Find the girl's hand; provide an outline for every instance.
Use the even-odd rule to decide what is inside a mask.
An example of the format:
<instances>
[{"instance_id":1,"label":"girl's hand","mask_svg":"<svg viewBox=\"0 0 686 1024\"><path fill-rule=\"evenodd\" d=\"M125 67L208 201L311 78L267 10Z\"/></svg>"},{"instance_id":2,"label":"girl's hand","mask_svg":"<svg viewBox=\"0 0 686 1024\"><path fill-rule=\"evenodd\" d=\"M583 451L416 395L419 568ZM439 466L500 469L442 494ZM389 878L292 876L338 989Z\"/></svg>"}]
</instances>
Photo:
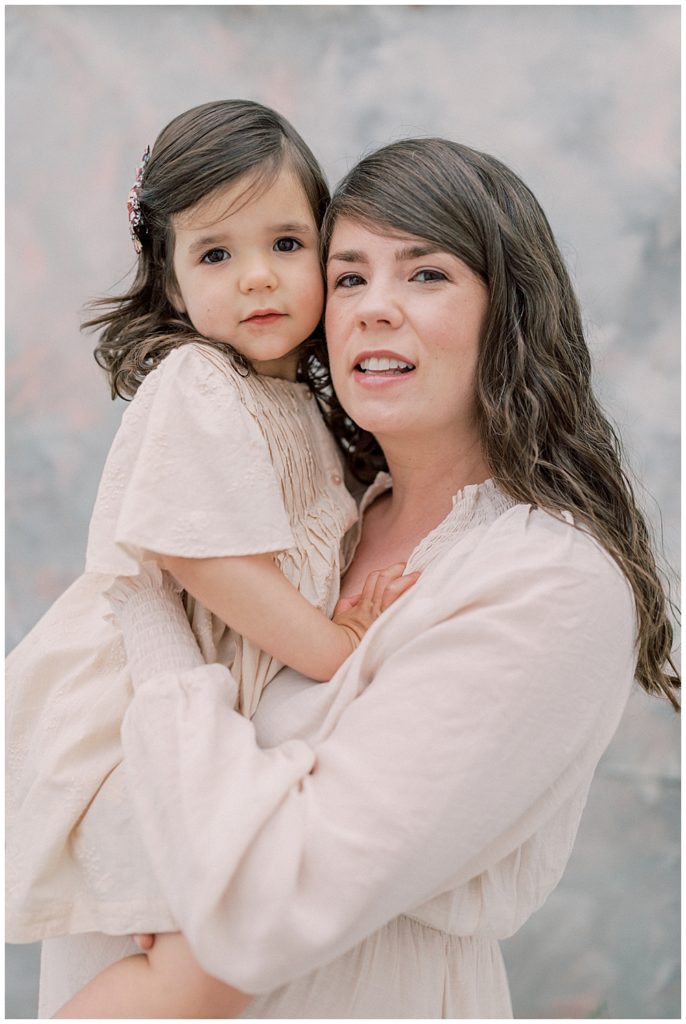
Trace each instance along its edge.
<instances>
[{"instance_id":1,"label":"girl's hand","mask_svg":"<svg viewBox=\"0 0 686 1024\"><path fill-rule=\"evenodd\" d=\"M396 563L383 570L371 572L365 582L361 594L350 598L343 598L337 603L332 620L337 625L346 630L351 646L355 649L370 626L386 609L416 582L420 574L416 572L403 575L406 563Z\"/></svg>"}]
</instances>

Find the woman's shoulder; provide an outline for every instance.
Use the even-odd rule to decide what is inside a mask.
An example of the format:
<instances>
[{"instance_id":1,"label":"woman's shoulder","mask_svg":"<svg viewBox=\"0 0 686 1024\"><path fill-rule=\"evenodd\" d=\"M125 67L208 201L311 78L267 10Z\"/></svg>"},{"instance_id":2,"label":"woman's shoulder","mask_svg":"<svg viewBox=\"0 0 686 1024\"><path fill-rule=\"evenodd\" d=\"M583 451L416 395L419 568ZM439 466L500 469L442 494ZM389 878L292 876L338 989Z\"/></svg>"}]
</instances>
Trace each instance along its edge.
<instances>
[{"instance_id":1,"label":"woman's shoulder","mask_svg":"<svg viewBox=\"0 0 686 1024\"><path fill-rule=\"evenodd\" d=\"M494 520L491 527L491 539L512 550L513 555L537 561L542 558L554 562L559 562L566 567L577 569L582 565L587 569L592 565L609 568L614 573L622 574L616 562L591 529L569 510L551 510L528 503L515 503Z\"/></svg>"},{"instance_id":2,"label":"woman's shoulder","mask_svg":"<svg viewBox=\"0 0 686 1024\"><path fill-rule=\"evenodd\" d=\"M519 600L525 600L527 593L535 593L537 600L549 600L568 612L578 608L595 609L600 614L609 601L620 605L633 613L633 596L627 579L616 560L587 526L580 522L568 511L550 511L524 503L517 503L502 513L483 531L463 565L463 570L478 587L499 589Z\"/></svg>"}]
</instances>

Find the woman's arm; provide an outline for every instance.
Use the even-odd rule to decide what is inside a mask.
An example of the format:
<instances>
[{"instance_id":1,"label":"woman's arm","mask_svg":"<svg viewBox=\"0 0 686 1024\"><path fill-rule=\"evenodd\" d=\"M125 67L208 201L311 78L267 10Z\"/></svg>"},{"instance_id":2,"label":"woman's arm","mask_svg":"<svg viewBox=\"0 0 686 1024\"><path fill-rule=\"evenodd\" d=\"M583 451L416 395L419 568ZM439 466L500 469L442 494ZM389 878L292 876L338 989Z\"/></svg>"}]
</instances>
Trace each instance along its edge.
<instances>
[{"instance_id":1,"label":"woman's arm","mask_svg":"<svg viewBox=\"0 0 686 1024\"><path fill-rule=\"evenodd\" d=\"M328 681L355 648L372 622L417 580L418 574L401 575L406 565L399 563L369 576L358 601L351 608L335 613L333 622L307 601L285 577L275 563L270 553L250 556L195 559L166 556L160 557L160 564L171 573L188 592L232 628L281 662L318 681Z\"/></svg>"},{"instance_id":2,"label":"woman's arm","mask_svg":"<svg viewBox=\"0 0 686 1024\"><path fill-rule=\"evenodd\" d=\"M341 684L354 698L333 727L312 745L296 739L267 750L258 749L252 724L234 713L231 677L218 665L154 678L140 686L124 720L123 741L137 817L163 889L202 967L244 991L265 992L334 959L392 918L476 876L519 847L547 821L578 786L577 760L591 771L616 726L633 675L634 609L626 582L608 556L580 532L539 512L491 530L466 559L458 548L425 573L408 599L391 608L346 667Z\"/></svg>"}]
</instances>

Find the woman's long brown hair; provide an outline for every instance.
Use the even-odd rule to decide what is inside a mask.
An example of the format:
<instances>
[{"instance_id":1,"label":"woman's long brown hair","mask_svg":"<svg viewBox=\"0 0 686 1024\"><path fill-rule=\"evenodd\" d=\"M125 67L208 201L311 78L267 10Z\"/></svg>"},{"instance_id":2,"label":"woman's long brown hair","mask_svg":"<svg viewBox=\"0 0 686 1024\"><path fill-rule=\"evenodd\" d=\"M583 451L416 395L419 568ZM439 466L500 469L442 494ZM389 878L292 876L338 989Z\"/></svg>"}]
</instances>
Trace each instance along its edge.
<instances>
[{"instance_id":1,"label":"woman's long brown hair","mask_svg":"<svg viewBox=\"0 0 686 1024\"><path fill-rule=\"evenodd\" d=\"M326 249L337 218L348 217L376 230L424 238L460 258L486 282L489 290L489 309L480 345L476 389L483 452L495 482L516 500L559 513L569 509L619 564L633 591L638 622L636 678L647 692L667 698L678 711L679 678L671 658L673 632L667 609L669 602L656 565L649 529L635 499L617 434L598 405L591 384L591 362L574 290L545 215L529 188L498 159L443 139L412 139L393 143L363 159L337 187L324 221L322 244ZM335 400L327 415L355 471L366 478L384 465L382 452L372 437L351 422Z\"/></svg>"}]
</instances>

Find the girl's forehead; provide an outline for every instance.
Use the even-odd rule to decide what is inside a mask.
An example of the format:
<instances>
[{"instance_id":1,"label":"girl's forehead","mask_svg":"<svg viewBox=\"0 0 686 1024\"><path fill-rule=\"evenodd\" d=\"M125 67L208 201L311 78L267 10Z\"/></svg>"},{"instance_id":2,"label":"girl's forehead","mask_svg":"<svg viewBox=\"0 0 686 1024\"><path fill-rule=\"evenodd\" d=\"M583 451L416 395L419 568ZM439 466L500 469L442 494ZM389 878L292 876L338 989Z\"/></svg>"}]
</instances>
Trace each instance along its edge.
<instances>
[{"instance_id":1,"label":"girl's forehead","mask_svg":"<svg viewBox=\"0 0 686 1024\"><path fill-rule=\"evenodd\" d=\"M274 207L278 209L297 208L301 211L309 211L309 204L301 182L290 168L284 166L278 169L259 168L229 182L218 186L201 197L197 202L172 216L175 227L192 230L221 222L244 210L249 213L259 207Z\"/></svg>"},{"instance_id":2,"label":"girl's forehead","mask_svg":"<svg viewBox=\"0 0 686 1024\"><path fill-rule=\"evenodd\" d=\"M206 226L224 219L242 207L251 203L265 187L256 175L250 174L220 185L208 192L191 205L173 215L174 225L185 229Z\"/></svg>"}]
</instances>

